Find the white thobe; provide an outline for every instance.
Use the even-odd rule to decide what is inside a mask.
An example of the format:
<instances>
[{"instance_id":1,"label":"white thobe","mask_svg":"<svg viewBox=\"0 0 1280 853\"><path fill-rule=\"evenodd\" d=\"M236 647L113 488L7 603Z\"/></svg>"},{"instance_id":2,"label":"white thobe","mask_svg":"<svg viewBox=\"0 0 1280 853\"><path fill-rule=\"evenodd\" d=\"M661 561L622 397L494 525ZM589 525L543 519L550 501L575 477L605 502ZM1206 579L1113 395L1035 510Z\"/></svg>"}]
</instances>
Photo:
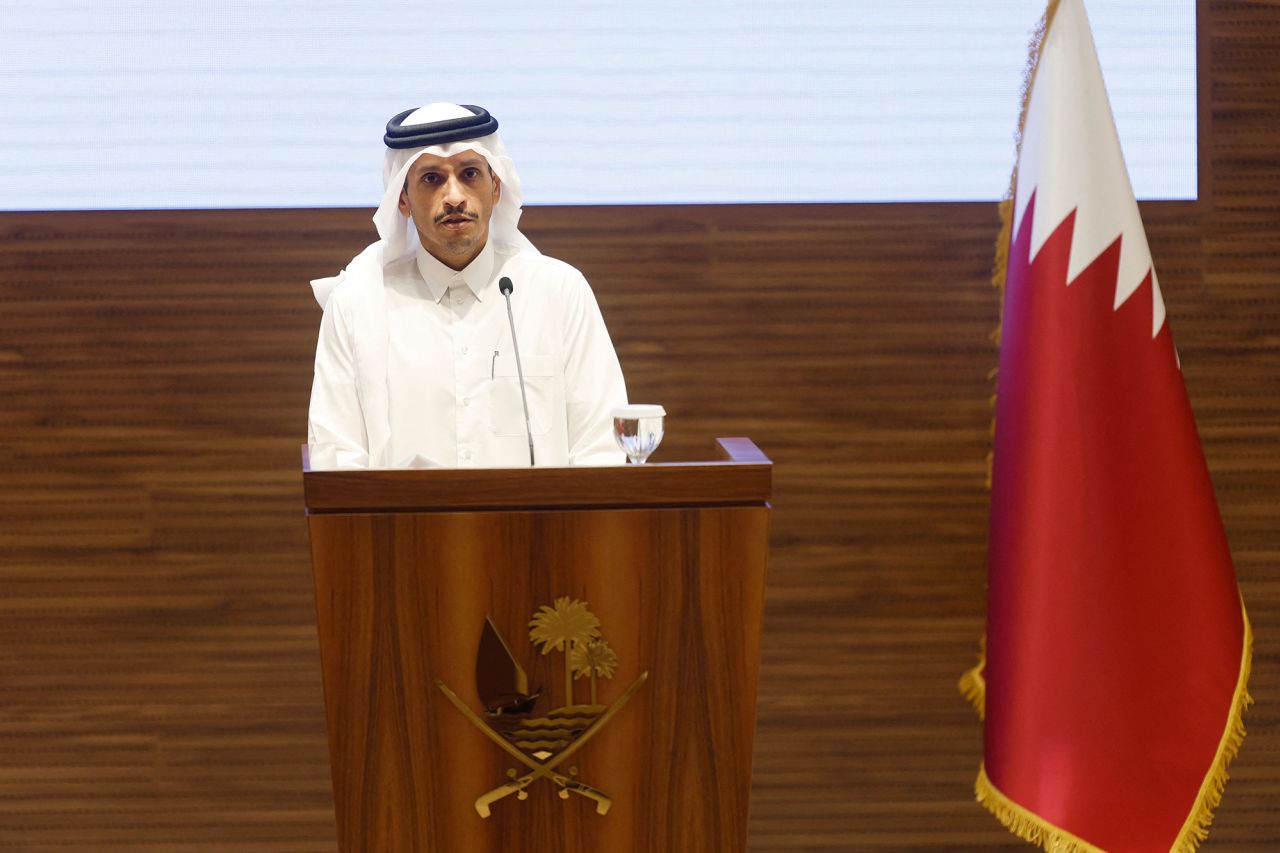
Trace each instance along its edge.
<instances>
[{"instance_id":1,"label":"white thobe","mask_svg":"<svg viewBox=\"0 0 1280 853\"><path fill-rule=\"evenodd\" d=\"M422 249L382 270L386 339L385 396L363 393L353 310L360 308L357 288L339 285L326 302L318 342L309 419L309 445L313 469L439 465L449 467L528 467L528 441L507 307L497 283L505 275L515 284L511 301L524 376L537 465L542 466L620 464L626 460L612 439L610 409L627 401L619 362L589 284L577 270L555 259L490 243L464 270L454 272ZM390 427L386 449L371 461L366 427L369 399L385 400Z\"/></svg>"}]
</instances>

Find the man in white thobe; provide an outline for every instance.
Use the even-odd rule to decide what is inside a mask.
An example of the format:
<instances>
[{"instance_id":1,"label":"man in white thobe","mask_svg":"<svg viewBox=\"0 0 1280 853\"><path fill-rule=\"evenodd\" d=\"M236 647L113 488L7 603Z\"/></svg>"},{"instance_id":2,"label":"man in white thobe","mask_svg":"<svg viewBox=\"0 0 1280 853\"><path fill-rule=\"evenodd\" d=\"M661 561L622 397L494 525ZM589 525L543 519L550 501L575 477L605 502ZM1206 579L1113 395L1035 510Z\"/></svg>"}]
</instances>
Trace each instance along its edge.
<instances>
[{"instance_id":1,"label":"man in white thobe","mask_svg":"<svg viewBox=\"0 0 1280 853\"><path fill-rule=\"evenodd\" d=\"M538 466L621 464L625 458L612 439L610 411L627 400L619 362L589 284L575 268L540 254L517 228L521 207L519 178L488 113L479 107L434 104L397 115L387 126L383 197L374 218L380 239L358 255L339 276L311 283L323 309L309 416L309 449L312 469L421 467L511 467L531 465L531 450ZM515 339L499 282L510 281ZM518 346L528 410L527 426L516 357Z\"/></svg>"}]
</instances>

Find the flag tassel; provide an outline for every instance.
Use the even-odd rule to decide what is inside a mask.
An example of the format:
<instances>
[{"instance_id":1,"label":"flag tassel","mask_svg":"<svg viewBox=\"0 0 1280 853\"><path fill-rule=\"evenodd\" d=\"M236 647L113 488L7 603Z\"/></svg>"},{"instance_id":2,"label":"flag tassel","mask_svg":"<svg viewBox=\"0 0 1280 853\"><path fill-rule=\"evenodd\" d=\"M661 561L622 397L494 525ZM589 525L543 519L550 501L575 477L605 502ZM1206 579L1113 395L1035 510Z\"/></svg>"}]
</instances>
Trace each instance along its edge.
<instances>
[{"instance_id":1,"label":"flag tassel","mask_svg":"<svg viewBox=\"0 0 1280 853\"><path fill-rule=\"evenodd\" d=\"M983 637L983 650L977 665L966 671L961 677L958 684L959 691L962 695L974 708L980 720L985 720L985 681L983 673L986 662L985 657L985 637Z\"/></svg>"}]
</instances>

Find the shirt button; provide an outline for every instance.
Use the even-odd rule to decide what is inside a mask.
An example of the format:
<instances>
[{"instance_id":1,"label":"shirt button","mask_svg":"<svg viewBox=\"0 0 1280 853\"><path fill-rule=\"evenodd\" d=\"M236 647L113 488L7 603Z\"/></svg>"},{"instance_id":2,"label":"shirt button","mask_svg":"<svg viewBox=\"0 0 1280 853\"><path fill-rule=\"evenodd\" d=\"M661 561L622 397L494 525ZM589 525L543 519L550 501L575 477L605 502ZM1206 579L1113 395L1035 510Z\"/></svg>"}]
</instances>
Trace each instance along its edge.
<instances>
[{"instance_id":1,"label":"shirt button","mask_svg":"<svg viewBox=\"0 0 1280 853\"><path fill-rule=\"evenodd\" d=\"M463 297L459 295L454 297L454 303L460 306L463 302Z\"/></svg>"},{"instance_id":2,"label":"shirt button","mask_svg":"<svg viewBox=\"0 0 1280 853\"><path fill-rule=\"evenodd\" d=\"M472 453L470 450L466 450L463 455L464 459L469 460L472 458Z\"/></svg>"},{"instance_id":3,"label":"shirt button","mask_svg":"<svg viewBox=\"0 0 1280 853\"><path fill-rule=\"evenodd\" d=\"M469 407L470 403L470 401L469 397L464 397L462 402L463 402L464 407Z\"/></svg>"},{"instance_id":4,"label":"shirt button","mask_svg":"<svg viewBox=\"0 0 1280 853\"><path fill-rule=\"evenodd\" d=\"M469 350L470 349L466 346L462 346L460 350L460 354L464 356L468 354Z\"/></svg>"}]
</instances>

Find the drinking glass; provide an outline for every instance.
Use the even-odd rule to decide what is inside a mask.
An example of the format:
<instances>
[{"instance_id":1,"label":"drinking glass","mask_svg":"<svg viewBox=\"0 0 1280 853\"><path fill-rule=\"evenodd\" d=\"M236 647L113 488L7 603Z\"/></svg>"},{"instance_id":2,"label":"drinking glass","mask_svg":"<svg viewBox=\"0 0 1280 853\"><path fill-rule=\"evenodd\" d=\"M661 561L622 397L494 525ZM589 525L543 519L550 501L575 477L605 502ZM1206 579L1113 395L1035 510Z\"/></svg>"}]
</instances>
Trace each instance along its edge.
<instances>
[{"instance_id":1,"label":"drinking glass","mask_svg":"<svg viewBox=\"0 0 1280 853\"><path fill-rule=\"evenodd\" d=\"M659 445L664 435L664 421L665 411L662 406L649 404L632 404L615 408L612 413L614 438L618 445L627 455L632 464L643 464Z\"/></svg>"}]
</instances>

